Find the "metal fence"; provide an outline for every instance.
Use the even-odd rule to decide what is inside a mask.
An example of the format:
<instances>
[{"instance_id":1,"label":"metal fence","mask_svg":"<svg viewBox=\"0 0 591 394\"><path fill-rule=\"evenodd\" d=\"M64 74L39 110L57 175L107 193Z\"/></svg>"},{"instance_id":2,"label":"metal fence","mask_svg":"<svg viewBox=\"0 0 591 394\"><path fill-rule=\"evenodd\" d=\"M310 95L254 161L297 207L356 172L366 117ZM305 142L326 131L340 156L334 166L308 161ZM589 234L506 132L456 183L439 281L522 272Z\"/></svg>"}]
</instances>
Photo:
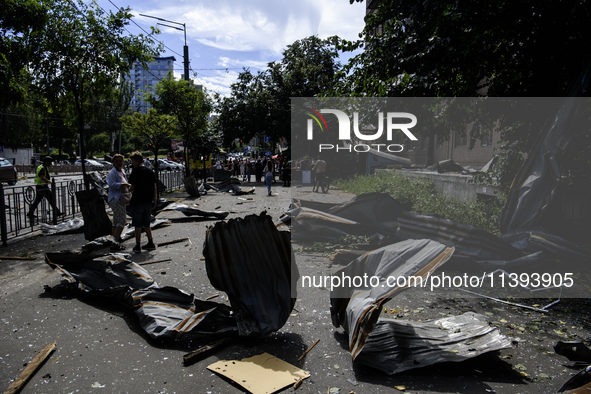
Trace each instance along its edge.
<instances>
[{"instance_id":1,"label":"metal fence","mask_svg":"<svg viewBox=\"0 0 591 394\"><path fill-rule=\"evenodd\" d=\"M165 187L165 191L173 191L182 189L186 188L183 181L184 177L184 171L160 171L158 175L158 179L163 183Z\"/></svg>"},{"instance_id":2,"label":"metal fence","mask_svg":"<svg viewBox=\"0 0 591 394\"><path fill-rule=\"evenodd\" d=\"M56 212L45 198L39 204L32 217L27 215L37 196L37 190L35 185L3 187L0 183L0 225L2 246L7 246L7 240L38 231L42 223L55 225L62 221L70 219L80 214L80 209L75 195L76 191L84 190L84 182L82 178L74 180L58 181L52 180L51 194L56 208ZM180 171L162 171L157 176L164 186L160 191L173 191L185 188L183 181L184 173ZM62 215L58 216L59 211Z\"/></svg>"},{"instance_id":3,"label":"metal fence","mask_svg":"<svg viewBox=\"0 0 591 394\"><path fill-rule=\"evenodd\" d=\"M37 198L37 190L35 185L4 187L0 184L0 206L1 234L2 246L6 246L7 240L39 230L40 223L57 224L59 220L69 219L79 214L80 210L75 197L75 192L83 189L83 181L79 180L52 182L51 193L52 198L55 203L56 211L45 197L38 205L33 216L28 216L31 206ZM62 212L62 216L58 217L57 212Z\"/></svg>"}]
</instances>

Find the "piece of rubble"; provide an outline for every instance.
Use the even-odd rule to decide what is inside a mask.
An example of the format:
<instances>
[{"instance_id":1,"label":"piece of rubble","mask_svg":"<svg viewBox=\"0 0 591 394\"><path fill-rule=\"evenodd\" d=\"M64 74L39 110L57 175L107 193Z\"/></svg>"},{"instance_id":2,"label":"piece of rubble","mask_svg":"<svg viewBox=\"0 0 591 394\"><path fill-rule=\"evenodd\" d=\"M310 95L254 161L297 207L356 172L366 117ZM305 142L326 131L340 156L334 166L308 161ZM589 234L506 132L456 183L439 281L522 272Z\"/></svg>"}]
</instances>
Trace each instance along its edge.
<instances>
[{"instance_id":1,"label":"piece of rubble","mask_svg":"<svg viewBox=\"0 0 591 394\"><path fill-rule=\"evenodd\" d=\"M294 384L300 379L304 379L310 376L307 372L288 363L268 353L258 355L240 360L224 360L211 364L207 368L212 371L230 379L254 394L262 394L273 393L289 385Z\"/></svg>"},{"instance_id":2,"label":"piece of rubble","mask_svg":"<svg viewBox=\"0 0 591 394\"><path fill-rule=\"evenodd\" d=\"M226 292L236 318L240 335L245 336L264 336L281 328L286 322L295 303L295 289L292 290L292 283L296 283L299 276L296 264L292 264L295 258L291 246L290 234L277 230L270 216L263 212L259 215L249 215L244 218L231 219L227 222L218 222L207 230L203 252L208 277L212 285L218 290Z\"/></svg>"}]
</instances>

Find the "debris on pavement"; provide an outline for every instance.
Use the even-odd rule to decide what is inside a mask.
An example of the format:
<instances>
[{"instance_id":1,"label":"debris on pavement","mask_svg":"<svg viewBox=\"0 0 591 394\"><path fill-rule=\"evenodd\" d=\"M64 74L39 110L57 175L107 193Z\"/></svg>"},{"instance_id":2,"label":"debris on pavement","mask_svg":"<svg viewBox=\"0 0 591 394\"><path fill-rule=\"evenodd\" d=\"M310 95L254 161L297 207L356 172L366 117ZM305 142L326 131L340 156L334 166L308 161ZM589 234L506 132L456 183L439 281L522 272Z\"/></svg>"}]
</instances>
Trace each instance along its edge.
<instances>
[{"instance_id":1,"label":"debris on pavement","mask_svg":"<svg viewBox=\"0 0 591 394\"><path fill-rule=\"evenodd\" d=\"M4 256L0 256L0 260L28 260L32 261L37 259L33 257L13 256L10 256L2 255Z\"/></svg>"},{"instance_id":2,"label":"debris on pavement","mask_svg":"<svg viewBox=\"0 0 591 394\"><path fill-rule=\"evenodd\" d=\"M160 288L148 272L137 264L125 258L125 254L101 254L101 245L110 242L107 236L102 239L94 241L78 252L59 252L46 254L46 263L62 275L71 287L96 299L112 300L132 309L138 317L142 329L153 338L164 339L177 339L184 336L214 334L236 331L236 323L228 306L210 301L201 301L181 290L171 287Z\"/></svg>"},{"instance_id":3,"label":"debris on pavement","mask_svg":"<svg viewBox=\"0 0 591 394\"><path fill-rule=\"evenodd\" d=\"M591 389L591 366L588 366L582 370L568 380L558 391L560 393L564 392L568 394L577 394L588 393Z\"/></svg>"},{"instance_id":4,"label":"debris on pavement","mask_svg":"<svg viewBox=\"0 0 591 394\"><path fill-rule=\"evenodd\" d=\"M249 215L243 218L231 219L227 222L218 222L207 230L203 252L208 277L214 288L226 292L236 319L240 336L264 336L281 328L286 322L295 303L295 298L291 284L296 282L299 275L296 264L292 264L295 258L291 246L290 234L277 230L270 216L263 212L259 215Z\"/></svg>"},{"instance_id":5,"label":"debris on pavement","mask_svg":"<svg viewBox=\"0 0 591 394\"><path fill-rule=\"evenodd\" d=\"M230 213L226 211L209 211L200 209L193 207L188 206L184 204L178 203L171 203L159 211L161 212L174 210L182 213L186 216L199 216L207 218L211 217L222 220L226 218Z\"/></svg>"},{"instance_id":6,"label":"debris on pavement","mask_svg":"<svg viewBox=\"0 0 591 394\"><path fill-rule=\"evenodd\" d=\"M591 363L591 350L585 343L581 342L568 342L558 341L554 348L555 352L558 354L568 358L571 361Z\"/></svg>"},{"instance_id":7,"label":"debris on pavement","mask_svg":"<svg viewBox=\"0 0 591 394\"><path fill-rule=\"evenodd\" d=\"M465 257L476 261L481 260L513 260L524 256L524 254L502 239L486 231L474 226L460 223L434 216L405 212L399 216L399 231L396 235L401 239L421 239L426 238L438 241L446 245L455 247L454 257Z\"/></svg>"},{"instance_id":8,"label":"debris on pavement","mask_svg":"<svg viewBox=\"0 0 591 394\"><path fill-rule=\"evenodd\" d=\"M216 341L203 346L183 356L183 364L186 366L196 362L201 359L206 355L233 341L236 338L233 336L229 336Z\"/></svg>"},{"instance_id":9,"label":"debris on pavement","mask_svg":"<svg viewBox=\"0 0 591 394\"><path fill-rule=\"evenodd\" d=\"M74 217L74 218L64 221L56 225L52 225L45 223L40 223L41 230L43 235L67 234L76 233L82 231L84 224L84 220L78 217Z\"/></svg>"},{"instance_id":10,"label":"debris on pavement","mask_svg":"<svg viewBox=\"0 0 591 394\"><path fill-rule=\"evenodd\" d=\"M152 261L141 263L138 264L141 266L154 264L171 261L173 260L171 258L167 258L165 259L164 259Z\"/></svg>"},{"instance_id":11,"label":"debris on pavement","mask_svg":"<svg viewBox=\"0 0 591 394\"><path fill-rule=\"evenodd\" d=\"M318 339L311 345L310 345L298 359L298 361L301 361L312 349L313 348L319 343L320 339Z\"/></svg>"},{"instance_id":12,"label":"debris on pavement","mask_svg":"<svg viewBox=\"0 0 591 394\"><path fill-rule=\"evenodd\" d=\"M207 368L214 372L230 379L249 391L254 394L258 394L273 393L287 386L295 383L300 379L308 378L310 374L303 370L267 353L258 355L240 360L224 360L211 364Z\"/></svg>"},{"instance_id":13,"label":"debris on pavement","mask_svg":"<svg viewBox=\"0 0 591 394\"><path fill-rule=\"evenodd\" d=\"M187 237L183 238L159 243L156 245L159 247L165 246L182 242L187 241L189 241L189 238Z\"/></svg>"},{"instance_id":14,"label":"debris on pavement","mask_svg":"<svg viewBox=\"0 0 591 394\"><path fill-rule=\"evenodd\" d=\"M87 190L77 191L75 194L80 207L85 225L83 226L85 238L87 240L92 240L102 236L111 234L112 223L106 212L104 198L99 193L98 189L94 188Z\"/></svg>"},{"instance_id":15,"label":"debris on pavement","mask_svg":"<svg viewBox=\"0 0 591 394\"><path fill-rule=\"evenodd\" d=\"M55 349L57 347L57 343L55 342L45 346L37 355L26 367L23 371L17 378L8 388L3 394L14 394L18 392L25 386L28 381L43 364L45 361Z\"/></svg>"},{"instance_id":16,"label":"debris on pavement","mask_svg":"<svg viewBox=\"0 0 591 394\"><path fill-rule=\"evenodd\" d=\"M379 278L379 283L361 283L362 286L342 286L332 289L330 296L332 322L335 327L343 327L349 339L349 350L354 361L361 352L379 317L384 303L396 293L409 287L398 280L399 285L390 284L386 287L386 281L389 277L402 278L420 278L425 279L450 258L454 250L438 242L430 240L408 240L386 246L362 256L334 274L334 277L362 278L366 275Z\"/></svg>"},{"instance_id":17,"label":"debris on pavement","mask_svg":"<svg viewBox=\"0 0 591 394\"><path fill-rule=\"evenodd\" d=\"M371 366L389 374L446 361L460 361L488 352L510 347L511 341L500 334L499 330L489 325L484 316L469 312L460 315L431 322L414 322L380 318L383 303L400 291L414 285L400 278L416 281L419 277L425 279L450 258L455 250L435 241L423 239L424 240L409 240L387 246L361 256L336 273L335 277L346 277L350 278L367 276L379 278L379 282L371 285L333 289L331 293L331 315L335 326L344 328L349 340L349 349L355 362ZM386 283L387 278L397 278L396 285Z\"/></svg>"},{"instance_id":18,"label":"debris on pavement","mask_svg":"<svg viewBox=\"0 0 591 394\"><path fill-rule=\"evenodd\" d=\"M511 347L511 340L500 333L498 329L490 325L486 316L471 312L467 312L460 315L444 318L429 322L402 321L397 319L381 318L377 321L363 348L355 360L357 363L367 365L389 374L394 374L407 370L443 362L459 362L486 353Z\"/></svg>"}]
</instances>

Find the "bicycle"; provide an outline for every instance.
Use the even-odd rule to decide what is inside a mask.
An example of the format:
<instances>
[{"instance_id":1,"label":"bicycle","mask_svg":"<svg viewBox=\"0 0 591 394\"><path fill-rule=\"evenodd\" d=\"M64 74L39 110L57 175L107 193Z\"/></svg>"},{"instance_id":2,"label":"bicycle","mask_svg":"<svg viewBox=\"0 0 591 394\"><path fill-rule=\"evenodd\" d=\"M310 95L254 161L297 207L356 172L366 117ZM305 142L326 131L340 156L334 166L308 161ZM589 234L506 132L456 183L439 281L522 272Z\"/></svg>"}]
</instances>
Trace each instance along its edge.
<instances>
[{"instance_id":1,"label":"bicycle","mask_svg":"<svg viewBox=\"0 0 591 394\"><path fill-rule=\"evenodd\" d=\"M318 189L322 190L323 193L328 193L330 186L330 179L328 176L324 175L320 176L319 176L317 180L318 182Z\"/></svg>"}]
</instances>

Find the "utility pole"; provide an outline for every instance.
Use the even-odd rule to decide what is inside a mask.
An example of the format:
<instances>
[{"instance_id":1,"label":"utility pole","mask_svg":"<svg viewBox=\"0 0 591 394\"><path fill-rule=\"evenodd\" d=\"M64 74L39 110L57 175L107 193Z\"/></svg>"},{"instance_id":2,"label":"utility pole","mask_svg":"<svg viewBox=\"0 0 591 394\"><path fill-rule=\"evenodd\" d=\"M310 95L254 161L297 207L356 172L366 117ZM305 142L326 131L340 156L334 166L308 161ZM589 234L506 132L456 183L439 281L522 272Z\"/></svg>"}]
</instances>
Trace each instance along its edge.
<instances>
[{"instance_id":1,"label":"utility pole","mask_svg":"<svg viewBox=\"0 0 591 394\"><path fill-rule=\"evenodd\" d=\"M171 28L184 32L184 40L185 44L183 48L184 79L184 80L189 81L189 55L186 36L186 25L183 23L176 22L157 17L144 14L138 14L141 16L147 17L163 21L169 23L177 24L183 27L182 29L178 27L169 25L162 23L156 23L159 25L165 26Z\"/></svg>"}]
</instances>

